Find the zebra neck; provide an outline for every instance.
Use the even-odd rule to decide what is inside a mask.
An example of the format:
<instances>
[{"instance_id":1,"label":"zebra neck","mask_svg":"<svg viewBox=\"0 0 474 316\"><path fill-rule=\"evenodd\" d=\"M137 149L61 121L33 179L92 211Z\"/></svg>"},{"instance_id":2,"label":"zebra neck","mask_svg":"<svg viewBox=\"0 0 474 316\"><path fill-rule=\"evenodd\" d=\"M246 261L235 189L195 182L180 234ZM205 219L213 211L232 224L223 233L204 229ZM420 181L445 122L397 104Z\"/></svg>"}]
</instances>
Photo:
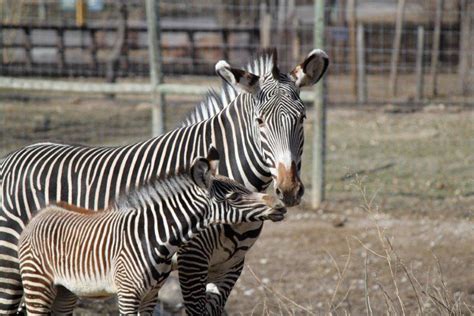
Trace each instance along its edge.
<instances>
[{"instance_id":1,"label":"zebra neck","mask_svg":"<svg viewBox=\"0 0 474 316\"><path fill-rule=\"evenodd\" d=\"M147 193L149 196L148 200L142 202L142 207L134 209L133 224L136 228L136 233L139 237L143 250L156 253L158 258L169 258L176 252L178 248L189 241L195 235L208 227L211 220L209 199L204 191L189 183L179 183L179 187L173 186L164 189L171 192L163 192L163 188L150 188Z\"/></svg>"},{"instance_id":2,"label":"zebra neck","mask_svg":"<svg viewBox=\"0 0 474 316\"><path fill-rule=\"evenodd\" d=\"M255 123L256 119L255 110L255 101L251 95L246 93L242 93L228 106L211 120L212 127L210 135L207 135L207 141L213 144L219 152L220 156L220 160L219 173L236 180L253 190L260 191L266 189L272 180L271 175L262 153L263 152L261 143L260 134Z\"/></svg>"}]
</instances>

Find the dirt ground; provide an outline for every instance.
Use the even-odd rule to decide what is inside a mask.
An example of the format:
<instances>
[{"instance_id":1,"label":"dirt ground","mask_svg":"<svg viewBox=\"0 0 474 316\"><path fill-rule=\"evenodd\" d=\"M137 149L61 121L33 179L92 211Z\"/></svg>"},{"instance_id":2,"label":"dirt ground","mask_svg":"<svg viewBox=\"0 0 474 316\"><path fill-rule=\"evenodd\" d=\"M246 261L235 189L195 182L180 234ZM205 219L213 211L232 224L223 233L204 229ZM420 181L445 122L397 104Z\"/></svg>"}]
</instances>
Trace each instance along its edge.
<instances>
[{"instance_id":1,"label":"dirt ground","mask_svg":"<svg viewBox=\"0 0 474 316\"><path fill-rule=\"evenodd\" d=\"M328 112L326 166L326 202L317 210L311 210L308 203L311 193L311 114L310 109L302 176L307 188L304 202L301 206L290 210L288 218L283 223L267 223L260 238L247 256L247 265L227 304L227 312L231 315L318 315L332 312L338 315L383 314L447 314L452 311L471 315L474 311L474 162L474 113L471 109L436 104L420 109L390 106L350 108L330 108ZM129 100L101 101L78 99L38 99L33 102L0 101L0 153L4 154L24 144L48 139L78 143L101 144L126 143L146 138L149 134L150 106L145 100ZM189 99L188 106L169 106L167 128L174 126L186 113L195 101Z\"/></svg>"}]
</instances>

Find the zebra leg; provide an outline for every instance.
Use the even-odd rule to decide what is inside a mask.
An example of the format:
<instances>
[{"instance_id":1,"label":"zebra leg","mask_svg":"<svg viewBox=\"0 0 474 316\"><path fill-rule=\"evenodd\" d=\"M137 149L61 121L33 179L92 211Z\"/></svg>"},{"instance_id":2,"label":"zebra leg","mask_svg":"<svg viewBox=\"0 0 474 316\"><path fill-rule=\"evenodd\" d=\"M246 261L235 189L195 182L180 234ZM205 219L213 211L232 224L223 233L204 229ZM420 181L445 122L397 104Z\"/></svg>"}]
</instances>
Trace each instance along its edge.
<instances>
[{"instance_id":1,"label":"zebra leg","mask_svg":"<svg viewBox=\"0 0 474 316\"><path fill-rule=\"evenodd\" d=\"M152 315L156 305L157 305L158 301L158 294L159 290L161 287L161 285L159 285L150 290L144 297L141 302L139 310L139 314L142 315Z\"/></svg>"},{"instance_id":2,"label":"zebra leg","mask_svg":"<svg viewBox=\"0 0 474 316\"><path fill-rule=\"evenodd\" d=\"M29 315L50 315L52 310L53 303L55 299L57 292L56 288L52 282L47 285L38 283L37 281L44 282L44 279L36 280L36 283L32 277L31 280L25 281L24 279L25 299L25 303L28 316Z\"/></svg>"},{"instance_id":3,"label":"zebra leg","mask_svg":"<svg viewBox=\"0 0 474 316\"><path fill-rule=\"evenodd\" d=\"M71 292L63 286L57 286L57 294L52 306L52 310L54 315L72 315L74 309L76 305L78 298L75 294Z\"/></svg>"},{"instance_id":4,"label":"zebra leg","mask_svg":"<svg viewBox=\"0 0 474 316\"><path fill-rule=\"evenodd\" d=\"M137 315L140 305L140 299L135 295L126 294L119 292L118 291L117 295L119 311L120 315Z\"/></svg>"},{"instance_id":5,"label":"zebra leg","mask_svg":"<svg viewBox=\"0 0 474 316\"><path fill-rule=\"evenodd\" d=\"M23 290L20 273L18 260L17 247L19 235L18 231L22 228L12 227L11 222L6 220L4 216L4 212L0 212L0 315L16 314L23 295Z\"/></svg>"},{"instance_id":6,"label":"zebra leg","mask_svg":"<svg viewBox=\"0 0 474 316\"><path fill-rule=\"evenodd\" d=\"M181 249L178 254L178 264L179 280L185 307L186 315L205 315L206 299L206 289L208 270L210 259L209 255L210 251L204 251L204 247L202 243L194 242L198 240L192 240L190 243Z\"/></svg>"},{"instance_id":7,"label":"zebra leg","mask_svg":"<svg viewBox=\"0 0 474 316\"><path fill-rule=\"evenodd\" d=\"M47 315L51 314L52 306L57 294L57 288L54 284L53 277L50 270L48 272L49 266L43 266L42 263L32 252L29 244L25 243L20 251L21 265L20 264L21 276L25 294L24 299L28 316L29 315Z\"/></svg>"},{"instance_id":8,"label":"zebra leg","mask_svg":"<svg viewBox=\"0 0 474 316\"><path fill-rule=\"evenodd\" d=\"M207 303L206 308L209 315L222 315L224 312L224 308L228 298L232 290L242 271L244 264L244 257L239 261L234 265L231 268L227 269L221 273L217 270L212 269L209 271L208 282L214 285L214 289L207 290Z\"/></svg>"}]
</instances>

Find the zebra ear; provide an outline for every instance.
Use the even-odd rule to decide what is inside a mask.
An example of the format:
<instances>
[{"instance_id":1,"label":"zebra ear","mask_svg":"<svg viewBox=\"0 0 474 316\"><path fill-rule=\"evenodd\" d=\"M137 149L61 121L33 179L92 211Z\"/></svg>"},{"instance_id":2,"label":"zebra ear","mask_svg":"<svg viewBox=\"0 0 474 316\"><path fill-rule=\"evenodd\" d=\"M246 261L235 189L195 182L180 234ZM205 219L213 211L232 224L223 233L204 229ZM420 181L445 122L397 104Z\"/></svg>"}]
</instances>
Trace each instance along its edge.
<instances>
[{"instance_id":1,"label":"zebra ear","mask_svg":"<svg viewBox=\"0 0 474 316\"><path fill-rule=\"evenodd\" d=\"M215 68L216 72L221 78L234 87L235 87L250 93L255 94L259 91L260 87L259 80L260 77L244 70L240 69L232 68L226 61L222 60L216 64Z\"/></svg>"},{"instance_id":2,"label":"zebra ear","mask_svg":"<svg viewBox=\"0 0 474 316\"><path fill-rule=\"evenodd\" d=\"M314 49L301 64L297 65L290 73L291 78L294 80L297 87L301 87L306 86L313 85L319 81L327 70L329 63L329 59L326 53L319 49Z\"/></svg>"},{"instance_id":3,"label":"zebra ear","mask_svg":"<svg viewBox=\"0 0 474 316\"><path fill-rule=\"evenodd\" d=\"M211 145L208 152L207 159L209 163L210 167L211 174L214 176L217 174L219 163L219 154L216 148L212 145Z\"/></svg>"},{"instance_id":4,"label":"zebra ear","mask_svg":"<svg viewBox=\"0 0 474 316\"><path fill-rule=\"evenodd\" d=\"M211 169L209 161L203 157L199 157L194 160L190 170L191 177L195 184L201 188L207 190L210 186L212 182L211 175Z\"/></svg>"}]
</instances>

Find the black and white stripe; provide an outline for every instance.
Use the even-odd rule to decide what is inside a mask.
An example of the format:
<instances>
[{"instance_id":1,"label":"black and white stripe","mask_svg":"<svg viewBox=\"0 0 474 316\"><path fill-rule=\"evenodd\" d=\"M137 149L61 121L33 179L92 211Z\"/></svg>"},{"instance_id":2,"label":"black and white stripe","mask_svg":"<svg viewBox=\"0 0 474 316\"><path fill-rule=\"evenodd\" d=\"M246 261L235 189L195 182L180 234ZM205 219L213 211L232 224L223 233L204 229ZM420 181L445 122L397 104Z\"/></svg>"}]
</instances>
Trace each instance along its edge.
<instances>
[{"instance_id":1,"label":"black and white stripe","mask_svg":"<svg viewBox=\"0 0 474 316\"><path fill-rule=\"evenodd\" d=\"M219 173L234 179L255 191L262 191L275 179L277 188L283 180L277 169L279 164L288 167L288 157L295 159L292 164L300 165L302 139L295 140L295 135L302 135L302 120L304 108L298 96L299 87L296 83L311 70L324 72L327 67L320 69L307 60L327 60L327 56L318 52L310 54L303 64L299 65L289 74L281 74L275 77L273 58L265 54L258 60L262 74L258 81L245 79L249 76L241 76L238 82L233 77L233 69L222 68L219 72L226 80L233 79L236 89L250 92L239 92L238 96L215 116L192 125L174 130L162 136L131 145L118 147L92 147L45 143L24 147L6 157L0 164L0 174L2 178L0 225L0 314L15 313L23 292L18 270L17 243L20 234L33 214L46 205L56 201L61 201L96 210L103 209L122 192L139 187L153 177L176 173L177 170L187 169L194 158L204 155L211 143L216 147L221 157ZM187 301L200 302L187 311L201 313L206 301L205 287L207 282L213 282L218 288L218 304L210 303L217 314L221 311L233 286L241 271L245 254L257 238L262 227L261 223L254 223L245 227L222 225L195 238L180 253L180 272L183 276L180 281ZM298 204L301 191L289 186L287 191L280 192L287 205ZM294 172L292 181L285 183L300 184L298 175ZM187 296L189 292L197 295L192 300ZM292 127L287 134L282 126ZM270 147L279 142L283 143L274 149ZM278 125L279 118L288 123ZM259 88L247 86L251 82ZM296 150L289 153L284 150Z\"/></svg>"},{"instance_id":2,"label":"black and white stripe","mask_svg":"<svg viewBox=\"0 0 474 316\"><path fill-rule=\"evenodd\" d=\"M184 174L163 180L154 181L121 198L102 213L68 206L48 206L32 219L20 236L19 253L21 276L25 290L25 301L28 314L70 313L79 297L104 297L117 294L120 314L124 315L133 314L151 314L157 302L159 289L171 270L171 257L181 245L187 242L198 232L216 223L238 224L245 222L282 219L286 211L280 202L274 203L269 195L252 192L237 182L221 176L213 176L210 161L204 158L197 158L191 169L191 175Z\"/></svg>"}]
</instances>

